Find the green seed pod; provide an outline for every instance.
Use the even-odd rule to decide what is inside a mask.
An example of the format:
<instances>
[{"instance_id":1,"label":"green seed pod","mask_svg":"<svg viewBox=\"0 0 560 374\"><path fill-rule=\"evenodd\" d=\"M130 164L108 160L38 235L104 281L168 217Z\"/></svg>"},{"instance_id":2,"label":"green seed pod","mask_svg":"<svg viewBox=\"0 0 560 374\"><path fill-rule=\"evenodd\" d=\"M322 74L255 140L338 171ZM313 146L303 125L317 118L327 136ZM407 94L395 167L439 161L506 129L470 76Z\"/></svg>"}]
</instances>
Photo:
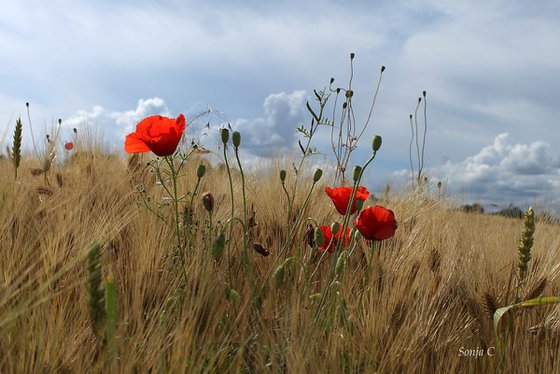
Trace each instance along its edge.
<instances>
[{"instance_id":1,"label":"green seed pod","mask_svg":"<svg viewBox=\"0 0 560 374\"><path fill-rule=\"evenodd\" d=\"M319 247L323 246L325 238L323 233L321 229L318 227L317 227L314 232L314 238L315 244L318 248Z\"/></svg>"},{"instance_id":2,"label":"green seed pod","mask_svg":"<svg viewBox=\"0 0 560 374\"><path fill-rule=\"evenodd\" d=\"M232 134L232 141L235 148L237 148L240 146L241 140L241 136L239 132L238 131L234 131Z\"/></svg>"},{"instance_id":3,"label":"green seed pod","mask_svg":"<svg viewBox=\"0 0 560 374\"><path fill-rule=\"evenodd\" d=\"M284 266L282 265L280 265L276 270L274 276L275 287L278 288L279 288L282 286L284 278L285 270Z\"/></svg>"},{"instance_id":4,"label":"green seed pod","mask_svg":"<svg viewBox=\"0 0 560 374\"><path fill-rule=\"evenodd\" d=\"M373 138L372 143L372 147L374 152L377 152L380 148L382 144L382 140L381 136L377 135L376 134Z\"/></svg>"},{"instance_id":5,"label":"green seed pod","mask_svg":"<svg viewBox=\"0 0 560 374\"><path fill-rule=\"evenodd\" d=\"M211 253L214 258L217 258L221 256L224 250L225 246L225 237L224 233L220 233L218 237L214 240L214 242L212 246Z\"/></svg>"},{"instance_id":6,"label":"green seed pod","mask_svg":"<svg viewBox=\"0 0 560 374\"><path fill-rule=\"evenodd\" d=\"M317 168L318 169L315 169L313 176L313 180L315 183L319 181L321 179L323 172L321 169Z\"/></svg>"},{"instance_id":7,"label":"green seed pod","mask_svg":"<svg viewBox=\"0 0 560 374\"><path fill-rule=\"evenodd\" d=\"M362 209L364 202L364 201L360 199L356 199L356 210L359 211Z\"/></svg>"},{"instance_id":8,"label":"green seed pod","mask_svg":"<svg viewBox=\"0 0 560 374\"><path fill-rule=\"evenodd\" d=\"M353 181L356 182L360 179L362 171L362 167L358 165L356 165L353 170Z\"/></svg>"},{"instance_id":9,"label":"green seed pod","mask_svg":"<svg viewBox=\"0 0 560 374\"><path fill-rule=\"evenodd\" d=\"M336 272L337 275L342 276L346 266L346 251L344 251L339 257L337 260L335 268Z\"/></svg>"},{"instance_id":10,"label":"green seed pod","mask_svg":"<svg viewBox=\"0 0 560 374\"><path fill-rule=\"evenodd\" d=\"M213 211L214 203L214 199L213 195L209 192L205 192L202 197L202 201L203 205L208 212L212 212Z\"/></svg>"},{"instance_id":11,"label":"green seed pod","mask_svg":"<svg viewBox=\"0 0 560 374\"><path fill-rule=\"evenodd\" d=\"M337 222L335 222L331 224L331 229L332 235L333 235L337 234L340 229L340 224Z\"/></svg>"},{"instance_id":12,"label":"green seed pod","mask_svg":"<svg viewBox=\"0 0 560 374\"><path fill-rule=\"evenodd\" d=\"M286 174L286 170L280 170L280 173L279 174L281 182L284 183L286 178L287 172Z\"/></svg>"},{"instance_id":13,"label":"green seed pod","mask_svg":"<svg viewBox=\"0 0 560 374\"><path fill-rule=\"evenodd\" d=\"M197 169L197 176L199 179L203 177L205 175L206 169L205 165L201 164L200 164Z\"/></svg>"},{"instance_id":14,"label":"green seed pod","mask_svg":"<svg viewBox=\"0 0 560 374\"><path fill-rule=\"evenodd\" d=\"M229 140L229 130L226 128L222 128L220 133L221 135L222 142L226 145Z\"/></svg>"}]
</instances>

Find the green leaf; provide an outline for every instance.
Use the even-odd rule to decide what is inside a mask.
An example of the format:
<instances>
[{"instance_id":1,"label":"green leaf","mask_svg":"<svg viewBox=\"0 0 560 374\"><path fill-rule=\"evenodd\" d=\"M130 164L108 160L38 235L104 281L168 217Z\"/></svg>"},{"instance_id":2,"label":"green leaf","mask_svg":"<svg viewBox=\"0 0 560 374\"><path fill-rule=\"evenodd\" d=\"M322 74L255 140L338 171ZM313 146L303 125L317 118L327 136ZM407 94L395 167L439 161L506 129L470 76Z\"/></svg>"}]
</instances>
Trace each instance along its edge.
<instances>
[{"instance_id":1,"label":"green leaf","mask_svg":"<svg viewBox=\"0 0 560 374\"><path fill-rule=\"evenodd\" d=\"M494 315L493 320L495 337L498 350L498 352L501 352L501 341L499 337L498 330L500 319L509 311L513 309L524 308L528 308L541 305L560 303L560 297L542 297L538 298L532 299L497 309Z\"/></svg>"}]
</instances>

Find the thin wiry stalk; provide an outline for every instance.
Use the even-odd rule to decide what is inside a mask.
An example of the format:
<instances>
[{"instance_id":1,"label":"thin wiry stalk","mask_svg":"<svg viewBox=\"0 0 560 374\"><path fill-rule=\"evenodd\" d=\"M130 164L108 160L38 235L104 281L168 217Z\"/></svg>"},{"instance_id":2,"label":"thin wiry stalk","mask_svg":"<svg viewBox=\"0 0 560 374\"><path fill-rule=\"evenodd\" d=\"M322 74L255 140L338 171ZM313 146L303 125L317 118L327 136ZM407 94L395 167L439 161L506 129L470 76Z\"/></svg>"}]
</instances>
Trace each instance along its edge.
<instances>
[{"instance_id":1,"label":"thin wiry stalk","mask_svg":"<svg viewBox=\"0 0 560 374\"><path fill-rule=\"evenodd\" d=\"M414 136L413 116L411 113L409 116L410 121L411 133L411 138L409 146L409 155L411 171L411 175L413 186L415 177L413 164L412 155L412 148L415 137Z\"/></svg>"},{"instance_id":2,"label":"thin wiry stalk","mask_svg":"<svg viewBox=\"0 0 560 374\"><path fill-rule=\"evenodd\" d=\"M423 170L424 166L424 155L426 142L427 128L427 108L426 91L423 91L424 103L423 114L424 112L424 131L422 144L421 161L421 169L419 170Z\"/></svg>"},{"instance_id":3,"label":"thin wiry stalk","mask_svg":"<svg viewBox=\"0 0 560 374\"><path fill-rule=\"evenodd\" d=\"M418 168L417 183L419 187L420 185L421 171L421 167L420 163L421 161L419 143L418 126L417 115L421 102L421 97L420 99L419 97L417 106L415 110L414 116L415 130L415 134L416 144L418 163Z\"/></svg>"}]
</instances>

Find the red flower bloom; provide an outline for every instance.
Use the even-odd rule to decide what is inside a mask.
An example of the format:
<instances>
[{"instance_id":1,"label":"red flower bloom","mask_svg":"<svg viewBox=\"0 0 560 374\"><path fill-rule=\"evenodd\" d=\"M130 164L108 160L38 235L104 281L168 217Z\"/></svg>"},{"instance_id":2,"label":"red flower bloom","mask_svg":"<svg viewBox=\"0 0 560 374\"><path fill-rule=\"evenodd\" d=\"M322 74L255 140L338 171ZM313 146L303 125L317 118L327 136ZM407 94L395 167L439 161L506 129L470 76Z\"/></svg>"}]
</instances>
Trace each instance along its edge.
<instances>
[{"instance_id":1,"label":"red flower bloom","mask_svg":"<svg viewBox=\"0 0 560 374\"><path fill-rule=\"evenodd\" d=\"M393 236L397 227L397 223L393 212L381 206L376 206L374 207L368 207L361 211L356 221L356 227L365 239L370 240L375 240L379 241L387 239Z\"/></svg>"},{"instance_id":2,"label":"red flower bloom","mask_svg":"<svg viewBox=\"0 0 560 374\"><path fill-rule=\"evenodd\" d=\"M341 215L345 215L349 202L352 192L353 187L339 187L332 189L326 186L325 191L330 198L333 202L337 210ZM361 200L365 202L370 194L366 188L362 186L358 186L354 200L352 205L350 214L356 213L356 200Z\"/></svg>"},{"instance_id":3,"label":"red flower bloom","mask_svg":"<svg viewBox=\"0 0 560 374\"><path fill-rule=\"evenodd\" d=\"M65 149L69 151L73 149L74 145L73 142L66 142L64 146Z\"/></svg>"},{"instance_id":4,"label":"red flower bloom","mask_svg":"<svg viewBox=\"0 0 560 374\"><path fill-rule=\"evenodd\" d=\"M127 135L124 148L127 153L136 153L152 151L156 155L161 157L171 155L174 153L182 137L186 124L184 116L181 114L175 119L159 116L151 116L144 119L137 125L134 133Z\"/></svg>"},{"instance_id":5,"label":"red flower bloom","mask_svg":"<svg viewBox=\"0 0 560 374\"><path fill-rule=\"evenodd\" d=\"M332 232L330 226L321 226L319 227L323 234L324 238L323 245L318 248L320 251L328 250L328 252L332 253L336 247L337 243L340 238L342 234L342 228L340 228L338 232L334 235L334 241L332 237ZM349 244L350 240L350 229L346 227L346 235L344 235L342 245L345 246Z\"/></svg>"}]
</instances>

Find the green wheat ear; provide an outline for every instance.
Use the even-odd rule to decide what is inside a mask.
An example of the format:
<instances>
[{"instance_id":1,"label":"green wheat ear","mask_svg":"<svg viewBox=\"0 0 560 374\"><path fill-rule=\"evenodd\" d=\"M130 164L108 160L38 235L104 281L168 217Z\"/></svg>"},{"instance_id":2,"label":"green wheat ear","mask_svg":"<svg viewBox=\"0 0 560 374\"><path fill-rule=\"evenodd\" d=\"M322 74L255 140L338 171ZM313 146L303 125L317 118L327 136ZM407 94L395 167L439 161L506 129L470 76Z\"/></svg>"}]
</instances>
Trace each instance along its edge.
<instances>
[{"instance_id":1,"label":"green wheat ear","mask_svg":"<svg viewBox=\"0 0 560 374\"><path fill-rule=\"evenodd\" d=\"M88 251L87 260L87 296L88 308L93 330L95 334L99 339L103 339L103 331L107 316L105 306L105 294L103 288L103 283L100 260L101 248L100 244L94 241L91 245Z\"/></svg>"},{"instance_id":2,"label":"green wheat ear","mask_svg":"<svg viewBox=\"0 0 560 374\"><path fill-rule=\"evenodd\" d=\"M529 207L525 213L523 222L524 224L524 228L521 239L518 246L519 260L518 266L519 270L519 279L522 280L524 279L527 273L528 266L527 265L531 258L531 250L533 245L533 241L535 229L534 214L533 208Z\"/></svg>"},{"instance_id":3,"label":"green wheat ear","mask_svg":"<svg viewBox=\"0 0 560 374\"><path fill-rule=\"evenodd\" d=\"M14 171L15 179L17 179L17 171L20 164L21 158L22 131L22 122L20 118L16 122L16 126L14 131L13 142L13 146L11 152L11 159L14 167Z\"/></svg>"}]
</instances>

